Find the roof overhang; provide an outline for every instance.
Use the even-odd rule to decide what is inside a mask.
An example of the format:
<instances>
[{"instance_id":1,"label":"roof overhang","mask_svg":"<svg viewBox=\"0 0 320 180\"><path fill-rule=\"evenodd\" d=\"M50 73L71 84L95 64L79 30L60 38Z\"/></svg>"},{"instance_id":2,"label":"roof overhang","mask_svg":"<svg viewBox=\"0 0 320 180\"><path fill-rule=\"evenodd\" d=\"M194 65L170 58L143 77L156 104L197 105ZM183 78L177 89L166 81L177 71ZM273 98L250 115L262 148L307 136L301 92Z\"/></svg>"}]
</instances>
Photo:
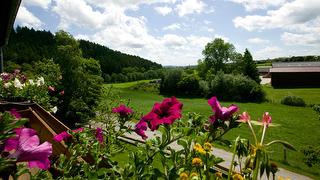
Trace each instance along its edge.
<instances>
[{"instance_id":1,"label":"roof overhang","mask_svg":"<svg viewBox=\"0 0 320 180\"><path fill-rule=\"evenodd\" d=\"M21 1L22 0L1 0L0 3L0 47L1 47L5 46L8 42L9 36L15 20Z\"/></svg>"}]
</instances>

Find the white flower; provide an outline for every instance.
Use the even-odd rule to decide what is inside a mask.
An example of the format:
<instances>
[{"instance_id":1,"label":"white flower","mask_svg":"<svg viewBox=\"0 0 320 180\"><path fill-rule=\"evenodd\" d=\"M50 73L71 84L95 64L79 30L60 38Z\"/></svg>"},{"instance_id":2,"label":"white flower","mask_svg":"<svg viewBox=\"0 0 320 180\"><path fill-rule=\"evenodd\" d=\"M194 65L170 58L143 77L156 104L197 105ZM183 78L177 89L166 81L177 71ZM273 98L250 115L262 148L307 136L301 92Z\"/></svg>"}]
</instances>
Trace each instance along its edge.
<instances>
[{"instance_id":1,"label":"white flower","mask_svg":"<svg viewBox=\"0 0 320 180\"><path fill-rule=\"evenodd\" d=\"M57 106L56 106L52 108L51 107L51 111L54 113L56 113L58 109L57 110Z\"/></svg>"},{"instance_id":2,"label":"white flower","mask_svg":"<svg viewBox=\"0 0 320 180\"><path fill-rule=\"evenodd\" d=\"M5 88L8 88L13 84L10 82L6 83L4 85Z\"/></svg>"},{"instance_id":3,"label":"white flower","mask_svg":"<svg viewBox=\"0 0 320 180\"><path fill-rule=\"evenodd\" d=\"M43 77L39 77L37 80L36 85L37 83L37 87L38 86L44 85L44 78Z\"/></svg>"},{"instance_id":4,"label":"white flower","mask_svg":"<svg viewBox=\"0 0 320 180\"><path fill-rule=\"evenodd\" d=\"M29 83L30 85L34 85L35 84L33 80L31 79L29 79Z\"/></svg>"},{"instance_id":5,"label":"white flower","mask_svg":"<svg viewBox=\"0 0 320 180\"><path fill-rule=\"evenodd\" d=\"M15 77L13 84L14 82L14 87L19 88L17 89L22 89L24 85L25 84L21 84L21 82L16 78Z\"/></svg>"}]
</instances>

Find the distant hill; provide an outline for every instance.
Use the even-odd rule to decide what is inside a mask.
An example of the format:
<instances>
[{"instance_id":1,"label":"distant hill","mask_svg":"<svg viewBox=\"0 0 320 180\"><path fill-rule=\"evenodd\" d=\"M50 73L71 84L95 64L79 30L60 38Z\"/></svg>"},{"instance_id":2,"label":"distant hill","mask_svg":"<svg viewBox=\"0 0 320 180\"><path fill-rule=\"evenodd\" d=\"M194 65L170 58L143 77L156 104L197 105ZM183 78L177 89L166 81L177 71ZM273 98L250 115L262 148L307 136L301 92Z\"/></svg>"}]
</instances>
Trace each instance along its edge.
<instances>
[{"instance_id":1,"label":"distant hill","mask_svg":"<svg viewBox=\"0 0 320 180\"><path fill-rule=\"evenodd\" d=\"M26 27L17 27L16 29L12 30L9 41L8 46L5 47L4 52L4 58L5 62L10 61L20 64L26 63L30 64L34 61L39 61L45 58L55 58L56 52L56 43L53 35L50 31L30 29ZM136 56L130 55L113 50L101 45L88 41L83 40L79 40L79 45L85 58L94 58L100 62L102 72L105 74L120 73L123 68L128 67L135 67L146 71L152 69L158 69L163 67L161 65L146 59Z\"/></svg>"}]
</instances>

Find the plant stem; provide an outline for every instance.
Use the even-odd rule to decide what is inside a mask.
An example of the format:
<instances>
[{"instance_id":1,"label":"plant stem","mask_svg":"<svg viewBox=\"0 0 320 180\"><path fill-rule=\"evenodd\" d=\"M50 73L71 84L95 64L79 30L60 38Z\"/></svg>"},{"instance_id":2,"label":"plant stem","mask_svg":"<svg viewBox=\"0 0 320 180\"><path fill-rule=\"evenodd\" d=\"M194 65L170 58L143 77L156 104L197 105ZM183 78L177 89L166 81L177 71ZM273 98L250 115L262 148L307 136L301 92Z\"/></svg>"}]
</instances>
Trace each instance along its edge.
<instances>
[{"instance_id":1,"label":"plant stem","mask_svg":"<svg viewBox=\"0 0 320 180\"><path fill-rule=\"evenodd\" d=\"M255 142L256 145L258 143L257 138L251 123L252 122L248 121L248 124L254 138Z\"/></svg>"},{"instance_id":2,"label":"plant stem","mask_svg":"<svg viewBox=\"0 0 320 180\"><path fill-rule=\"evenodd\" d=\"M229 170L228 179L229 180L230 180L231 176L231 174L233 171L233 164L235 157L237 145L238 141L240 137L238 136L236 139L234 147L232 159Z\"/></svg>"},{"instance_id":3,"label":"plant stem","mask_svg":"<svg viewBox=\"0 0 320 180\"><path fill-rule=\"evenodd\" d=\"M264 126L263 131L260 144L263 145L263 141L264 141L265 134L267 127L267 126L265 123Z\"/></svg>"}]
</instances>

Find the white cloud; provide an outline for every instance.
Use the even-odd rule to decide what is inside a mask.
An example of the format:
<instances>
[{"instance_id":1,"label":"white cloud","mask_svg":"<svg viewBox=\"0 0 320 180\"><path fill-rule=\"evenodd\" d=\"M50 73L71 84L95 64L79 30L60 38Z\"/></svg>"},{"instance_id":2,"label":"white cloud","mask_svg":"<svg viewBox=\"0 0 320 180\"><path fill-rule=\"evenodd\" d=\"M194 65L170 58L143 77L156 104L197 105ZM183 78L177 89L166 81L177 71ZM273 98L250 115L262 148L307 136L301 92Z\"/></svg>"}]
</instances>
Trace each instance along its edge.
<instances>
[{"instance_id":1,"label":"white cloud","mask_svg":"<svg viewBox=\"0 0 320 180\"><path fill-rule=\"evenodd\" d=\"M112 22L117 20L117 12L115 12L115 19L113 20L109 20L108 22L108 16L103 15L103 13L96 11L89 5L84 1L80 0L79 1L69 0L55 0L56 4L53 8L52 11L56 13L60 16L60 22L59 27L63 29L68 29L71 25L75 25L81 27L86 27L99 28L101 27L103 23L107 23L112 24Z\"/></svg>"},{"instance_id":2,"label":"white cloud","mask_svg":"<svg viewBox=\"0 0 320 180\"><path fill-rule=\"evenodd\" d=\"M209 31L207 32L214 32L214 30L215 29L211 28L206 29Z\"/></svg>"},{"instance_id":3,"label":"white cloud","mask_svg":"<svg viewBox=\"0 0 320 180\"><path fill-rule=\"evenodd\" d=\"M285 0L229 0L236 3L241 4L245 7L246 11L252 11L258 9L265 9L271 6L279 6L285 3L287 1Z\"/></svg>"},{"instance_id":4,"label":"white cloud","mask_svg":"<svg viewBox=\"0 0 320 180\"><path fill-rule=\"evenodd\" d=\"M201 13L205 10L206 4L200 0L185 0L180 3L182 4L178 4L176 8L177 11L179 16L181 17L188 14Z\"/></svg>"},{"instance_id":5,"label":"white cloud","mask_svg":"<svg viewBox=\"0 0 320 180\"><path fill-rule=\"evenodd\" d=\"M167 6L164 6L160 7L156 7L153 9L157 10L155 11L162 15L165 16L172 12L172 8Z\"/></svg>"},{"instance_id":6,"label":"white cloud","mask_svg":"<svg viewBox=\"0 0 320 180\"><path fill-rule=\"evenodd\" d=\"M320 22L320 0L295 0L286 3L282 5L279 9L267 11L267 13L265 16L259 15L251 15L243 17L237 17L233 20L235 27L239 28L243 28L249 31L257 30L276 29L281 29L287 31L281 35L281 40L287 45L295 44L304 45L314 45L319 44Z\"/></svg>"},{"instance_id":7,"label":"white cloud","mask_svg":"<svg viewBox=\"0 0 320 180\"><path fill-rule=\"evenodd\" d=\"M40 19L35 16L29 11L28 11L26 7L22 6L21 6L18 11L17 15L16 20L17 23L23 26L28 26L26 27L32 28L39 29L43 24Z\"/></svg>"},{"instance_id":8,"label":"white cloud","mask_svg":"<svg viewBox=\"0 0 320 180\"><path fill-rule=\"evenodd\" d=\"M296 25L306 23L311 21L319 17L320 7L320 0L294 0L296 1L286 3L277 10L273 10L267 11L267 15L263 16L259 15L251 15L243 17L237 17L233 20L235 27L239 28L243 28L250 31L257 29L263 30L263 29L286 28L291 28Z\"/></svg>"},{"instance_id":9,"label":"white cloud","mask_svg":"<svg viewBox=\"0 0 320 180\"><path fill-rule=\"evenodd\" d=\"M286 32L282 34L281 39L282 40L287 44L285 45L296 45L313 46L319 46L320 48L320 39L319 34L310 33L298 34Z\"/></svg>"},{"instance_id":10,"label":"white cloud","mask_svg":"<svg viewBox=\"0 0 320 180\"><path fill-rule=\"evenodd\" d=\"M135 10L139 9L139 6L143 4L147 4L147 5L163 3L168 4L173 4L177 1L175 0L84 0L88 3L93 6L107 9L110 8L110 5L116 7L120 7L124 9L128 9Z\"/></svg>"},{"instance_id":11,"label":"white cloud","mask_svg":"<svg viewBox=\"0 0 320 180\"><path fill-rule=\"evenodd\" d=\"M167 34L163 36L162 40L164 45L169 46L181 46L187 43L186 39L180 36L173 34Z\"/></svg>"},{"instance_id":12,"label":"white cloud","mask_svg":"<svg viewBox=\"0 0 320 180\"><path fill-rule=\"evenodd\" d=\"M38 6L44 9L48 9L51 3L51 0L23 0L22 3L23 7L24 5L27 6Z\"/></svg>"},{"instance_id":13,"label":"white cloud","mask_svg":"<svg viewBox=\"0 0 320 180\"><path fill-rule=\"evenodd\" d=\"M258 38L251 38L247 40L249 43L256 44L266 44L270 42L269 40Z\"/></svg>"},{"instance_id":14,"label":"white cloud","mask_svg":"<svg viewBox=\"0 0 320 180\"><path fill-rule=\"evenodd\" d=\"M174 23L172 24L162 28L164 30L174 30L181 29L181 25L178 23Z\"/></svg>"},{"instance_id":15,"label":"white cloud","mask_svg":"<svg viewBox=\"0 0 320 180\"><path fill-rule=\"evenodd\" d=\"M259 50L252 53L255 60L256 59L265 59L278 57L283 56L282 51L282 49L276 46L268 46L264 48Z\"/></svg>"}]
</instances>

